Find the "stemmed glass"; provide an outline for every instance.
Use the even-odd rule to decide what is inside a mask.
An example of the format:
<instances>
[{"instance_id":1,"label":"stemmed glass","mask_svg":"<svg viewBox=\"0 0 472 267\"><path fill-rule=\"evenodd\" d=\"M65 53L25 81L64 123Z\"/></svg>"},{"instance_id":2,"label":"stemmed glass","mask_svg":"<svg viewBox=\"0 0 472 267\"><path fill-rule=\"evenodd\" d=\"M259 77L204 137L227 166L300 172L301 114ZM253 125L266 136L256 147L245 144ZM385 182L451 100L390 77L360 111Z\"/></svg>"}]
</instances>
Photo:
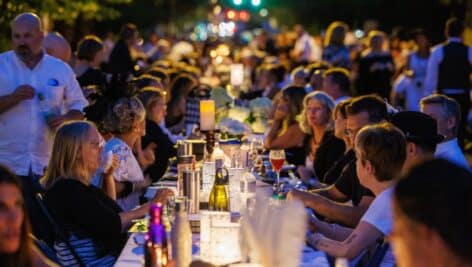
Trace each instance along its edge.
<instances>
[{"instance_id":1,"label":"stemmed glass","mask_svg":"<svg viewBox=\"0 0 472 267\"><path fill-rule=\"evenodd\" d=\"M284 150L271 150L269 154L269 158L273 168L277 175L277 188L281 187L280 186L280 172L284 163L285 159L285 154Z\"/></svg>"},{"instance_id":2,"label":"stemmed glass","mask_svg":"<svg viewBox=\"0 0 472 267\"><path fill-rule=\"evenodd\" d=\"M263 140L256 138L255 138L251 140L249 151L250 149L250 157L249 155L250 162L248 165L251 167L252 171L256 170L262 166L259 165L261 165L258 161L260 155L262 155L264 148Z\"/></svg>"}]
</instances>

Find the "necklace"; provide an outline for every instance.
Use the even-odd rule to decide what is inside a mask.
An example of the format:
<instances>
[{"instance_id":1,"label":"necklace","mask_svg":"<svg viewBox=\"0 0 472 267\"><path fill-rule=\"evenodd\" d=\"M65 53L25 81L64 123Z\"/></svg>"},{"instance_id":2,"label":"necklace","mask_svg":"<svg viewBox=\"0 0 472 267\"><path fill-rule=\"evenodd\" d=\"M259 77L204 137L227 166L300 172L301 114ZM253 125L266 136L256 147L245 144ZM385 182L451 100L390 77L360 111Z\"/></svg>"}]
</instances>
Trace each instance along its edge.
<instances>
[{"instance_id":1,"label":"necklace","mask_svg":"<svg viewBox=\"0 0 472 267\"><path fill-rule=\"evenodd\" d=\"M318 145L321 143L321 139L320 141L316 141L316 137L314 136L313 135L312 142L314 145Z\"/></svg>"},{"instance_id":2,"label":"necklace","mask_svg":"<svg viewBox=\"0 0 472 267\"><path fill-rule=\"evenodd\" d=\"M311 145L310 154L314 157L315 154L318 148L319 148L320 142L316 142L315 138L313 137L311 141Z\"/></svg>"}]
</instances>

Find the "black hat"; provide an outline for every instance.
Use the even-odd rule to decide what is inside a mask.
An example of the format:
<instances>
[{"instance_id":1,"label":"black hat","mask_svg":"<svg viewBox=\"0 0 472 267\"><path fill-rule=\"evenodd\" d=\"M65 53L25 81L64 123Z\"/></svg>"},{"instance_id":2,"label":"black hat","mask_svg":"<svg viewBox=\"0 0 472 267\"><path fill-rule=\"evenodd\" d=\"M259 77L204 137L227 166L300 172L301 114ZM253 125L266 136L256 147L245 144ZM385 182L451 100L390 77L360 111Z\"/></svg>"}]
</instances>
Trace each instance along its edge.
<instances>
[{"instance_id":1,"label":"black hat","mask_svg":"<svg viewBox=\"0 0 472 267\"><path fill-rule=\"evenodd\" d=\"M437 134L437 123L435 119L428 115L420 112L414 111L402 111L404 112L399 112L393 115L390 122L400 129L404 133L407 140L412 142L419 141L424 141L438 143L442 142L444 140L444 136Z\"/></svg>"}]
</instances>

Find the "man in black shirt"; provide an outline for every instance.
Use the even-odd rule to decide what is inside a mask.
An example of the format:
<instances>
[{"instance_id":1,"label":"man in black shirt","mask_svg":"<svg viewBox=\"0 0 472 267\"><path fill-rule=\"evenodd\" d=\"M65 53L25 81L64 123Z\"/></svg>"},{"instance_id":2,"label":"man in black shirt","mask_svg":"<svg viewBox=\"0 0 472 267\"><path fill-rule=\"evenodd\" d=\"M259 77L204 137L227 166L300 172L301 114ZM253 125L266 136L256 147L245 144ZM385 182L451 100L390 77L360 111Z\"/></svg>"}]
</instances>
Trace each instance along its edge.
<instances>
[{"instance_id":1,"label":"man in black shirt","mask_svg":"<svg viewBox=\"0 0 472 267\"><path fill-rule=\"evenodd\" d=\"M295 198L303 201L305 205L311 208L328 220L343 224L347 226L355 227L358 223L360 219L370 205L374 198L374 194L361 185L356 173L355 155L353 155L353 159L347 163L338 179L334 185L329 187L311 192L306 192L295 190L288 193L288 198ZM358 131L365 126L378 123L384 121L387 116L387 110L385 102L379 97L371 95L354 98L351 103L347 106L347 118L346 133L354 144L355 137ZM352 201L352 205L346 205L348 201Z\"/></svg>"}]
</instances>

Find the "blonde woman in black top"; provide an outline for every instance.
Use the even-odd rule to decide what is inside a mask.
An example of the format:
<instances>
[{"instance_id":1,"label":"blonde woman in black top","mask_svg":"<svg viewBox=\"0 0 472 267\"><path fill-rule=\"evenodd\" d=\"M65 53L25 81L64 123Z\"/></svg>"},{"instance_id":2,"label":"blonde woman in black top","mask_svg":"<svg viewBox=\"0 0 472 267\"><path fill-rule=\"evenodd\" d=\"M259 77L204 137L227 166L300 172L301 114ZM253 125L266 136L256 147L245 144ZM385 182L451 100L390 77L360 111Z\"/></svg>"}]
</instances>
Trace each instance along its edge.
<instances>
[{"instance_id":1,"label":"blonde woman in black top","mask_svg":"<svg viewBox=\"0 0 472 267\"><path fill-rule=\"evenodd\" d=\"M343 141L339 139L334 135L332 114L334 107L334 100L326 93L320 91L316 91L309 94L304 98L303 105L303 110L299 117L300 128L306 135L304 142L304 146L307 150L307 154L304 167L299 167L298 171L302 179L307 181L314 177L321 181L327 171L342 154L345 148Z\"/></svg>"},{"instance_id":2,"label":"blonde woman in black top","mask_svg":"<svg viewBox=\"0 0 472 267\"><path fill-rule=\"evenodd\" d=\"M45 197L45 202L52 215L59 225L70 234L69 241L76 252L84 263L91 266L112 266L123 246L126 239L126 232L133 220L144 217L147 213L151 202L164 202L171 192L167 190L162 190L157 193L152 201L144 204L133 210L124 212L113 199L109 197L101 190L90 183L98 168L103 145L100 134L92 123L81 121L76 121L65 124L58 129L54 141L51 158L45 176L42 181L46 190ZM55 245L56 250L61 251L57 254L62 264L68 266L76 263L64 243L58 240Z\"/></svg>"}]
</instances>

